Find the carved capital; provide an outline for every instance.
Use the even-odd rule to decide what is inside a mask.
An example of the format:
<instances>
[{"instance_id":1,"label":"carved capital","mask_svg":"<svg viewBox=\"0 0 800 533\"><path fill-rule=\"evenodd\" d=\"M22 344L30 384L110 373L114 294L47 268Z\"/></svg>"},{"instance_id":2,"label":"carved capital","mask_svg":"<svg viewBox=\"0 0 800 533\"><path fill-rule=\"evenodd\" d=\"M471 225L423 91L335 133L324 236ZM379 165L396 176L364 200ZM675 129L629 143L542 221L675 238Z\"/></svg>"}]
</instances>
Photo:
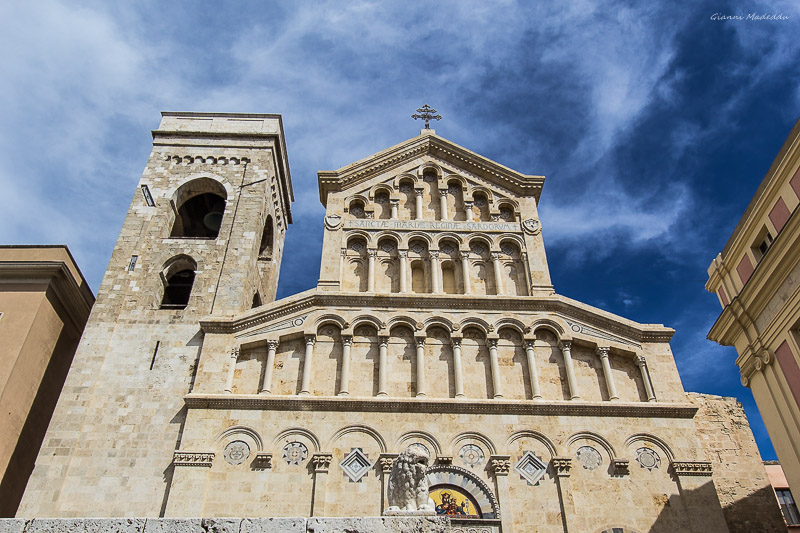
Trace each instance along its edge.
<instances>
[{"instance_id":1,"label":"carved capital","mask_svg":"<svg viewBox=\"0 0 800 533\"><path fill-rule=\"evenodd\" d=\"M498 344L498 339L494 338L487 338L486 341L487 347L492 348L497 348Z\"/></svg>"},{"instance_id":2,"label":"carved capital","mask_svg":"<svg viewBox=\"0 0 800 533\"><path fill-rule=\"evenodd\" d=\"M367 251L370 258L376 258L378 254L378 253L377 249L371 249Z\"/></svg>"},{"instance_id":3,"label":"carved capital","mask_svg":"<svg viewBox=\"0 0 800 533\"><path fill-rule=\"evenodd\" d=\"M311 460L315 472L328 472L329 468L331 462L333 457L331 453L316 453L312 455Z\"/></svg>"},{"instance_id":4,"label":"carved capital","mask_svg":"<svg viewBox=\"0 0 800 533\"><path fill-rule=\"evenodd\" d=\"M175 451L173 457L173 464L176 466L186 466L207 467L211 467L215 454L212 452L199 452L179 451Z\"/></svg>"},{"instance_id":5,"label":"carved capital","mask_svg":"<svg viewBox=\"0 0 800 533\"><path fill-rule=\"evenodd\" d=\"M388 347L389 339L389 337L387 336L379 336L379 346L382 347Z\"/></svg>"},{"instance_id":6,"label":"carved capital","mask_svg":"<svg viewBox=\"0 0 800 533\"><path fill-rule=\"evenodd\" d=\"M637 356L636 357L636 362L639 367L644 367L646 364L646 360L644 356L640 355L639 355Z\"/></svg>"},{"instance_id":7,"label":"carved capital","mask_svg":"<svg viewBox=\"0 0 800 533\"><path fill-rule=\"evenodd\" d=\"M305 334L305 345L310 345L308 344L314 345L316 341L316 335L314 334Z\"/></svg>"},{"instance_id":8,"label":"carved capital","mask_svg":"<svg viewBox=\"0 0 800 533\"><path fill-rule=\"evenodd\" d=\"M394 462L397 458L399 454L381 454L379 458L379 464L382 473L387 474L391 472Z\"/></svg>"},{"instance_id":9,"label":"carved capital","mask_svg":"<svg viewBox=\"0 0 800 533\"><path fill-rule=\"evenodd\" d=\"M441 197L446 197L448 193L448 190L446 189L441 189L440 188L439 193Z\"/></svg>"},{"instance_id":10,"label":"carved capital","mask_svg":"<svg viewBox=\"0 0 800 533\"><path fill-rule=\"evenodd\" d=\"M491 252L491 257L493 261L499 261L501 257L501 256L500 252Z\"/></svg>"},{"instance_id":11,"label":"carved capital","mask_svg":"<svg viewBox=\"0 0 800 533\"><path fill-rule=\"evenodd\" d=\"M571 472L571 467L572 459L563 457L555 457L551 459L551 464L555 473L557 477L569 477Z\"/></svg>"},{"instance_id":12,"label":"carved capital","mask_svg":"<svg viewBox=\"0 0 800 533\"><path fill-rule=\"evenodd\" d=\"M439 255L439 251L432 250L430 251L429 252L429 256L433 259L438 259Z\"/></svg>"},{"instance_id":13,"label":"carved capital","mask_svg":"<svg viewBox=\"0 0 800 533\"><path fill-rule=\"evenodd\" d=\"M531 339L524 339L524 346L526 350L529 349L533 349L535 346L535 340Z\"/></svg>"},{"instance_id":14,"label":"carved capital","mask_svg":"<svg viewBox=\"0 0 800 533\"><path fill-rule=\"evenodd\" d=\"M263 469L272 468L272 454L270 453L260 452L256 454L252 464L256 468Z\"/></svg>"},{"instance_id":15,"label":"carved capital","mask_svg":"<svg viewBox=\"0 0 800 533\"><path fill-rule=\"evenodd\" d=\"M348 335L342 335L341 337L342 343L343 345L350 346L352 343L352 336Z\"/></svg>"},{"instance_id":16,"label":"carved capital","mask_svg":"<svg viewBox=\"0 0 800 533\"><path fill-rule=\"evenodd\" d=\"M468 260L470 257L470 251L461 251L460 254L461 258L465 260Z\"/></svg>"},{"instance_id":17,"label":"carved capital","mask_svg":"<svg viewBox=\"0 0 800 533\"><path fill-rule=\"evenodd\" d=\"M748 377L742 374L740 377L740 381L743 387L749 387L749 381Z\"/></svg>"},{"instance_id":18,"label":"carved capital","mask_svg":"<svg viewBox=\"0 0 800 533\"><path fill-rule=\"evenodd\" d=\"M605 359L609 357L610 348L608 347L598 347L596 351L597 355L602 359Z\"/></svg>"},{"instance_id":19,"label":"carved capital","mask_svg":"<svg viewBox=\"0 0 800 533\"><path fill-rule=\"evenodd\" d=\"M613 459L612 464L612 475L617 476L624 476L630 474L629 465L629 459Z\"/></svg>"},{"instance_id":20,"label":"carved capital","mask_svg":"<svg viewBox=\"0 0 800 533\"><path fill-rule=\"evenodd\" d=\"M493 455L489 457L488 467L494 476L506 476L510 473L511 465L510 456L504 455Z\"/></svg>"},{"instance_id":21,"label":"carved capital","mask_svg":"<svg viewBox=\"0 0 800 533\"><path fill-rule=\"evenodd\" d=\"M417 348L424 348L426 339L422 337L416 337L415 339Z\"/></svg>"},{"instance_id":22,"label":"carved capital","mask_svg":"<svg viewBox=\"0 0 800 533\"><path fill-rule=\"evenodd\" d=\"M671 466L674 474L678 476L712 476L713 472L711 463L706 461L688 461L684 462L672 461Z\"/></svg>"},{"instance_id":23,"label":"carved capital","mask_svg":"<svg viewBox=\"0 0 800 533\"><path fill-rule=\"evenodd\" d=\"M459 348L461 347L462 339L458 338L451 338L451 343L454 348Z\"/></svg>"},{"instance_id":24,"label":"carved capital","mask_svg":"<svg viewBox=\"0 0 800 533\"><path fill-rule=\"evenodd\" d=\"M272 349L274 350L278 348L279 342L278 340L270 339L268 340L267 341L267 345L268 349Z\"/></svg>"},{"instance_id":25,"label":"carved capital","mask_svg":"<svg viewBox=\"0 0 800 533\"><path fill-rule=\"evenodd\" d=\"M239 347L234 347L236 348L232 348L230 352L230 355L232 359L237 359L239 355Z\"/></svg>"},{"instance_id":26,"label":"carved capital","mask_svg":"<svg viewBox=\"0 0 800 533\"><path fill-rule=\"evenodd\" d=\"M424 189L418 189L416 188L414 189L416 196L421 197L422 197L424 193Z\"/></svg>"},{"instance_id":27,"label":"carved capital","mask_svg":"<svg viewBox=\"0 0 800 533\"><path fill-rule=\"evenodd\" d=\"M399 206L399 200L397 199L390 199L390 204L392 207L396 207Z\"/></svg>"},{"instance_id":28,"label":"carved capital","mask_svg":"<svg viewBox=\"0 0 800 533\"><path fill-rule=\"evenodd\" d=\"M403 259L407 258L408 256L408 250L399 250L398 253L399 257Z\"/></svg>"}]
</instances>

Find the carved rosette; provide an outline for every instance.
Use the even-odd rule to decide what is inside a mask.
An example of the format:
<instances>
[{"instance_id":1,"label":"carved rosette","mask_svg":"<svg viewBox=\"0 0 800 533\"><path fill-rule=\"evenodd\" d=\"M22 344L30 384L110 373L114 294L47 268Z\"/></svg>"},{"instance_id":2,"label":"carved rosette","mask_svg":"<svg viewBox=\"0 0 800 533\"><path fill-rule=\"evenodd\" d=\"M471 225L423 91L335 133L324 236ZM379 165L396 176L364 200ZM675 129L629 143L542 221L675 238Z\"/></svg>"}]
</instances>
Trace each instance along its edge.
<instances>
[{"instance_id":1,"label":"carved rosette","mask_svg":"<svg viewBox=\"0 0 800 533\"><path fill-rule=\"evenodd\" d=\"M176 466L186 466L211 467L215 454L212 452L199 452L179 451L175 451L173 457L173 464Z\"/></svg>"},{"instance_id":2,"label":"carved rosette","mask_svg":"<svg viewBox=\"0 0 800 533\"><path fill-rule=\"evenodd\" d=\"M682 462L674 461L671 464L674 474L678 476L712 476L713 472L712 465L709 461L686 461Z\"/></svg>"}]
</instances>

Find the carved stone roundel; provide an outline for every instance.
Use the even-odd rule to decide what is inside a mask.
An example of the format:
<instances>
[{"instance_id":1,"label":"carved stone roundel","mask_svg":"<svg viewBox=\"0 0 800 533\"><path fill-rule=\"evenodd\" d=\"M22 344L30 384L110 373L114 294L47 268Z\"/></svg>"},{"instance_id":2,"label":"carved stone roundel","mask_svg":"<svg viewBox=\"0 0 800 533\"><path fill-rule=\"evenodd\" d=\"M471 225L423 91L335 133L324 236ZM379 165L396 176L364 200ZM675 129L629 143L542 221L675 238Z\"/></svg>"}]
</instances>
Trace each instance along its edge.
<instances>
[{"instance_id":1,"label":"carved stone roundel","mask_svg":"<svg viewBox=\"0 0 800 533\"><path fill-rule=\"evenodd\" d=\"M482 464L485 458L483 450L478 446L474 444L466 444L460 449L459 456L465 465L472 467Z\"/></svg>"},{"instance_id":2,"label":"carved stone roundel","mask_svg":"<svg viewBox=\"0 0 800 533\"><path fill-rule=\"evenodd\" d=\"M224 455L225 461L232 465L239 465L246 461L250 454L250 447L246 442L239 440L230 442L225 448Z\"/></svg>"},{"instance_id":3,"label":"carved stone roundel","mask_svg":"<svg viewBox=\"0 0 800 533\"><path fill-rule=\"evenodd\" d=\"M583 446L578 449L576 455L578 462L582 465L584 469L593 470L600 466L602 459L601 454L594 448L590 446Z\"/></svg>"},{"instance_id":4,"label":"carved stone roundel","mask_svg":"<svg viewBox=\"0 0 800 533\"><path fill-rule=\"evenodd\" d=\"M308 455L308 448L302 442L294 441L286 444L283 449L283 457L287 464L294 465L299 465L307 459Z\"/></svg>"},{"instance_id":5,"label":"carved stone roundel","mask_svg":"<svg viewBox=\"0 0 800 533\"><path fill-rule=\"evenodd\" d=\"M636 460L640 465L641 467L651 471L654 469L659 468L660 464L660 459L657 453L653 450L647 447L643 447L636 450Z\"/></svg>"}]
</instances>

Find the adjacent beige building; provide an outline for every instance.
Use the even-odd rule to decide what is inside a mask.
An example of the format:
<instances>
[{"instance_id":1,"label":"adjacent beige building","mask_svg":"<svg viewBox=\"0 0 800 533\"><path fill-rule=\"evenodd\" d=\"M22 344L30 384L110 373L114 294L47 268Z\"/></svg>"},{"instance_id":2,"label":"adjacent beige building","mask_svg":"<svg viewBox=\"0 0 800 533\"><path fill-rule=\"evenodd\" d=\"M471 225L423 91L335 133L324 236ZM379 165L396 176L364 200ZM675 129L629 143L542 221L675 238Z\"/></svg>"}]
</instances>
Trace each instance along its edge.
<instances>
[{"instance_id":1,"label":"adjacent beige building","mask_svg":"<svg viewBox=\"0 0 800 533\"><path fill-rule=\"evenodd\" d=\"M318 173L320 197L325 208L322 259L318 287L280 300L274 299L286 228L291 221L292 187L279 115L164 113L92 314L20 510L20 517L155 516L179 517L380 516L386 508L386 480L396 455L411 445L425 449L434 460L428 475L434 502L460 526L488 532L750 531L751 514L741 509L760 509L763 532L784 528L741 406L731 399L685 394L669 345L674 330L658 324L639 324L555 293L551 283L537 207L545 177L516 172L446 140L431 130L341 169Z\"/></svg>"},{"instance_id":2,"label":"adjacent beige building","mask_svg":"<svg viewBox=\"0 0 800 533\"><path fill-rule=\"evenodd\" d=\"M14 516L23 493L54 408L94 301L94 297L66 246L0 246L0 429L0 517Z\"/></svg>"},{"instance_id":3,"label":"adjacent beige building","mask_svg":"<svg viewBox=\"0 0 800 533\"><path fill-rule=\"evenodd\" d=\"M708 290L717 294L723 310L707 337L723 345L734 346L739 354L736 363L740 370L742 384L751 389L789 484L796 492L800 491L800 354L800 287L800 217L794 217L800 202L800 121L797 122L774 161L722 252L716 257L709 268Z\"/></svg>"}]
</instances>

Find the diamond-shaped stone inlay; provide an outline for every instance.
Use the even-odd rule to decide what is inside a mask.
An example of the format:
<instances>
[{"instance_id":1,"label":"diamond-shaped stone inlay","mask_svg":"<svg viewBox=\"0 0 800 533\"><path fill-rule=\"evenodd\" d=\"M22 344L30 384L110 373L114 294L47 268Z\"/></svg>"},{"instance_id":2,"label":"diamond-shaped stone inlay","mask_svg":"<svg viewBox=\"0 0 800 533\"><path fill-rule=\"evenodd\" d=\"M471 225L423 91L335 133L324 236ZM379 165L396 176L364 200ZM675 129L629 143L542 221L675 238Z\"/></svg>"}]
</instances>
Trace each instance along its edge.
<instances>
[{"instance_id":1,"label":"diamond-shaped stone inlay","mask_svg":"<svg viewBox=\"0 0 800 533\"><path fill-rule=\"evenodd\" d=\"M372 466L367 456L358 448L354 448L342 461L340 464L341 467L352 482L358 482L369 470Z\"/></svg>"},{"instance_id":2,"label":"diamond-shaped stone inlay","mask_svg":"<svg viewBox=\"0 0 800 533\"><path fill-rule=\"evenodd\" d=\"M535 485L544 474L546 470L546 465L530 451L526 451L522 457L515 466L515 470L532 485Z\"/></svg>"}]
</instances>

